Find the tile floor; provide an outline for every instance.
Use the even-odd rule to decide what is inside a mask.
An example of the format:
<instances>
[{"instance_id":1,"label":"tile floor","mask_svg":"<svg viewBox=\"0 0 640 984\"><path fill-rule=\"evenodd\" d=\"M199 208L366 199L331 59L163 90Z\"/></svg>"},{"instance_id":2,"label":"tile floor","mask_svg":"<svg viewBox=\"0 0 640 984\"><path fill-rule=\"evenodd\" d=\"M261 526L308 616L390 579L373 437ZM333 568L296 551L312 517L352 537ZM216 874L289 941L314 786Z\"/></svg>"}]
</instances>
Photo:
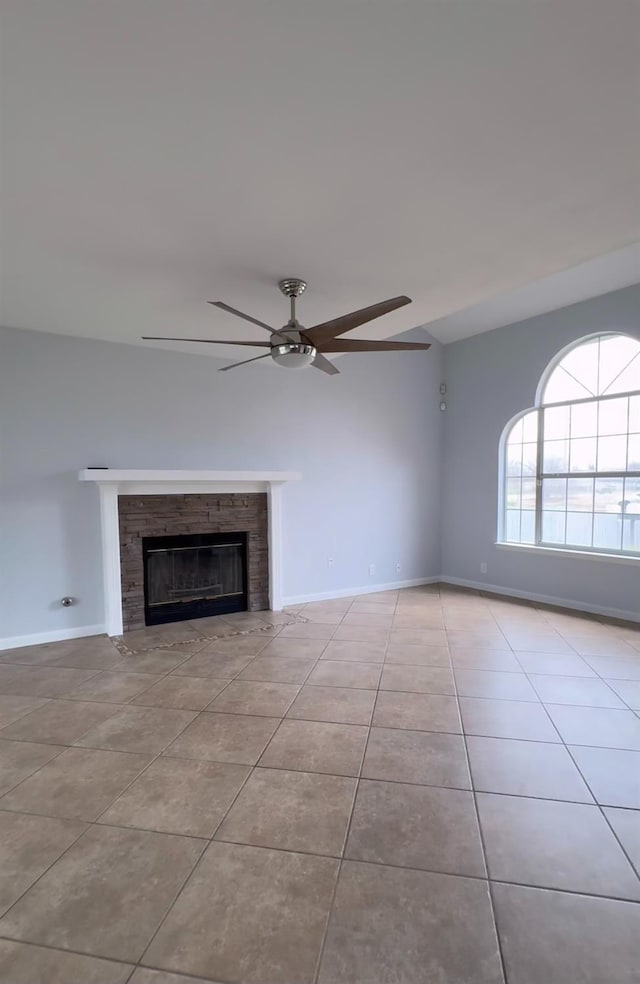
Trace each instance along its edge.
<instances>
[{"instance_id":1,"label":"tile floor","mask_svg":"<svg viewBox=\"0 0 640 984\"><path fill-rule=\"evenodd\" d=\"M288 984L638 984L640 978L640 628L442 587L432 586L306 605L299 610L306 621L234 638L180 643L181 631L153 629L153 645L179 644L125 657L104 636L5 652L0 659L0 983L9 984L187 984L194 981ZM254 615L236 622L251 629Z\"/></svg>"}]
</instances>

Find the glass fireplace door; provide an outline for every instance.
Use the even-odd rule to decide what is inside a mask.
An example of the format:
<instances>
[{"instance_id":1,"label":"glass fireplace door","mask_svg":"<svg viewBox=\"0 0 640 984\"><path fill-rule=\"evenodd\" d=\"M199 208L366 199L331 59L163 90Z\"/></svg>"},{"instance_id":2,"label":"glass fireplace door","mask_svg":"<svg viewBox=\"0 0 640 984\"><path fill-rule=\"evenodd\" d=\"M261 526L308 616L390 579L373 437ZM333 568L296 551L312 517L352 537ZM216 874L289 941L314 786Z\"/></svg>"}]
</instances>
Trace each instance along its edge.
<instances>
[{"instance_id":1,"label":"glass fireplace door","mask_svg":"<svg viewBox=\"0 0 640 984\"><path fill-rule=\"evenodd\" d=\"M194 618L243 610L247 608L246 533L236 534L210 534L144 538L143 545L145 584L145 617L148 625Z\"/></svg>"}]
</instances>

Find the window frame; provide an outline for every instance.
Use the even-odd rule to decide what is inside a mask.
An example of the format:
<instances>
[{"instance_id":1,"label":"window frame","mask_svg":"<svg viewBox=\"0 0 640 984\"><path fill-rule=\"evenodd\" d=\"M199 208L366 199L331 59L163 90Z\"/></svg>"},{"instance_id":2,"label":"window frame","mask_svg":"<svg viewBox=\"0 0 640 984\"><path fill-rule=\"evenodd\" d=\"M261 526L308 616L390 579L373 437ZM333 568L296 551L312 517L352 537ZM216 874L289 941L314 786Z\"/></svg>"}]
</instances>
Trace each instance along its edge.
<instances>
[{"instance_id":1,"label":"window frame","mask_svg":"<svg viewBox=\"0 0 640 984\"><path fill-rule=\"evenodd\" d=\"M640 553L634 550L616 549L546 541L542 539L542 489L544 479L567 479L635 478L640 479L640 469L618 471L548 472L543 471L544 441L544 418L546 409L602 402L608 400L629 398L640 395L640 389L545 403L543 397L550 376L570 352L597 338L610 337L627 337L640 344L640 340L623 332L596 332L575 341L563 348L547 366L536 388L535 405L519 412L510 419L503 430L499 444L499 503L497 539L496 546L538 552L547 552L629 562L640 562ZM516 424L532 413L537 413L536 462L535 484L534 543L506 539L506 527L508 495L507 491L509 479L507 461L509 438ZM631 434L628 421L626 435ZM595 509L591 509L591 516L596 517Z\"/></svg>"}]
</instances>

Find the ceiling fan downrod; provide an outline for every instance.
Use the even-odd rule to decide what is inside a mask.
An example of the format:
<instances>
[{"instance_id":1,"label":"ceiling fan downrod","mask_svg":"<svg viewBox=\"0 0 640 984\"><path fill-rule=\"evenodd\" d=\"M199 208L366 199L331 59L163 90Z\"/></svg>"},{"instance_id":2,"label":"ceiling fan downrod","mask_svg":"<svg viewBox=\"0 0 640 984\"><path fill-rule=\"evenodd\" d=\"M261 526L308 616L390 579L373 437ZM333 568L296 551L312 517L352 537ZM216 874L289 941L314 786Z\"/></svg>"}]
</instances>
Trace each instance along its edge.
<instances>
[{"instance_id":1,"label":"ceiling fan downrod","mask_svg":"<svg viewBox=\"0 0 640 984\"><path fill-rule=\"evenodd\" d=\"M284 295L290 298L290 317L289 324L293 327L298 327L298 322L295 310L296 299L301 296L307 286L307 282L298 278L285 278L279 282L279 288Z\"/></svg>"},{"instance_id":2,"label":"ceiling fan downrod","mask_svg":"<svg viewBox=\"0 0 640 984\"><path fill-rule=\"evenodd\" d=\"M286 368L304 368L312 363L317 357L317 350L302 333L300 324L296 316L296 300L306 289L308 283L298 278L287 278L279 281L279 287L282 293L290 298L290 318L285 328L291 330L281 337L285 339L281 344L277 344L272 347L271 356L276 363Z\"/></svg>"}]
</instances>

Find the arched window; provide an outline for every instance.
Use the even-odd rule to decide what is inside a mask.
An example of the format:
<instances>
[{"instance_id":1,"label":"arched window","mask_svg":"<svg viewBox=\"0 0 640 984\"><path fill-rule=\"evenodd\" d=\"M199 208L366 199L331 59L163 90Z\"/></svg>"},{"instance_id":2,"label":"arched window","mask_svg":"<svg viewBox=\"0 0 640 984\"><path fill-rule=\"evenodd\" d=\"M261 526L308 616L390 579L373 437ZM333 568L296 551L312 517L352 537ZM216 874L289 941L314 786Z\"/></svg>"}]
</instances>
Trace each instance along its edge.
<instances>
[{"instance_id":1,"label":"arched window","mask_svg":"<svg viewBox=\"0 0 640 984\"><path fill-rule=\"evenodd\" d=\"M503 542L612 554L640 555L640 341L625 335L608 333L587 338L559 354L545 374L538 389L535 408L523 412L511 423L503 436L503 482L499 540Z\"/></svg>"}]
</instances>

